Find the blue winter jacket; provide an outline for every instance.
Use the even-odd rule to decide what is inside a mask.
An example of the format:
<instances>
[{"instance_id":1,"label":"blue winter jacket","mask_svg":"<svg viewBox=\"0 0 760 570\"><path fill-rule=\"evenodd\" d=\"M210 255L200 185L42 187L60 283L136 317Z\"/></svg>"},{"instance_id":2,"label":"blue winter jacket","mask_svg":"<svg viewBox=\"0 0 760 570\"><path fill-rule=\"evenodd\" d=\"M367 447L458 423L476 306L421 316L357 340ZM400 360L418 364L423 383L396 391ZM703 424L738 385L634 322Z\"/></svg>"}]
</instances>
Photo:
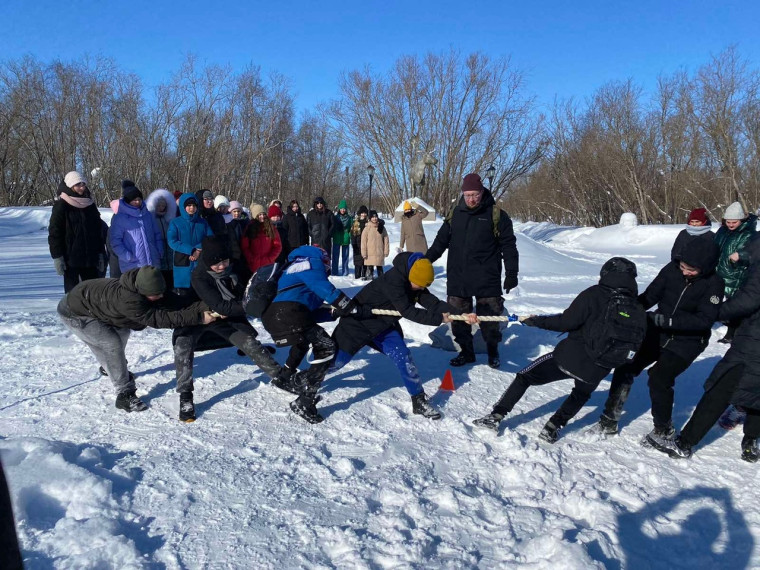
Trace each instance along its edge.
<instances>
[{"instance_id":1,"label":"blue winter jacket","mask_svg":"<svg viewBox=\"0 0 760 570\"><path fill-rule=\"evenodd\" d=\"M280 291L272 302L295 302L305 305L312 311L320 307L324 301L330 304L338 298L341 292L333 286L328 279L322 256L323 252L319 248L311 246L300 246L292 251L287 258L290 264L278 281L278 287ZM284 290L292 286L293 288Z\"/></svg>"},{"instance_id":2,"label":"blue winter jacket","mask_svg":"<svg viewBox=\"0 0 760 570\"><path fill-rule=\"evenodd\" d=\"M201 243L204 237L213 235L211 230L206 221L202 219L199 213L200 207L191 217L185 209L185 202L191 198L197 200L194 194L186 193L179 198L179 216L170 222L168 234L168 242L173 251L174 286L178 288L191 288L191 274L198 261L191 261L190 257L194 249L201 249Z\"/></svg>"},{"instance_id":3,"label":"blue winter jacket","mask_svg":"<svg viewBox=\"0 0 760 570\"><path fill-rule=\"evenodd\" d=\"M161 258L163 254L163 239L160 229L156 225L153 216L143 204L137 208L119 199L118 213L113 216L110 231L110 240L111 246L119 261L119 268L123 274L132 269L150 265L159 267Z\"/></svg>"}]
</instances>

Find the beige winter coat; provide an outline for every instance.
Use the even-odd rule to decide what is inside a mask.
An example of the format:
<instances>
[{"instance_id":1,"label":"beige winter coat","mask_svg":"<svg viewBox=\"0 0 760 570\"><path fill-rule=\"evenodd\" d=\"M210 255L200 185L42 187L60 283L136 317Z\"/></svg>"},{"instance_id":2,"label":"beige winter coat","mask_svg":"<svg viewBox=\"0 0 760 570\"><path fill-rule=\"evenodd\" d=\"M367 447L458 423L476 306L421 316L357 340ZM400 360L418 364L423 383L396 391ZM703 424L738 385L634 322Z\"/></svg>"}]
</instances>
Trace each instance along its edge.
<instances>
[{"instance_id":1,"label":"beige winter coat","mask_svg":"<svg viewBox=\"0 0 760 570\"><path fill-rule=\"evenodd\" d=\"M411 204L415 211L414 215L409 217L403 216L401 220L401 226L400 247L403 251L405 243L407 252L419 252L425 254L428 248L426 238L424 233L422 221L428 213L427 210L413 203Z\"/></svg>"},{"instance_id":2,"label":"beige winter coat","mask_svg":"<svg viewBox=\"0 0 760 570\"><path fill-rule=\"evenodd\" d=\"M372 266L383 266L385 258L389 255L389 238L386 230L383 228L382 233L378 233L378 223L374 223L369 221L362 232L361 241L361 250L365 265Z\"/></svg>"}]
</instances>

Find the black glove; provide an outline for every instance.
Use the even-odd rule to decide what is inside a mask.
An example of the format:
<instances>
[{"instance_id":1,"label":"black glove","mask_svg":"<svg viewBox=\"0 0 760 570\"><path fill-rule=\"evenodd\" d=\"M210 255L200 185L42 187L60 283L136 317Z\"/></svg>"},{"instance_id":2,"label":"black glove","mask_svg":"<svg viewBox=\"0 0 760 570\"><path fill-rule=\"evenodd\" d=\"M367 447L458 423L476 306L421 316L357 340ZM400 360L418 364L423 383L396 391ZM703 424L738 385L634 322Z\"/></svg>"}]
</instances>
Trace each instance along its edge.
<instances>
[{"instance_id":1,"label":"black glove","mask_svg":"<svg viewBox=\"0 0 760 570\"><path fill-rule=\"evenodd\" d=\"M537 323L535 317L528 317L522 321L521 320L522 324L528 326L533 327L537 326Z\"/></svg>"},{"instance_id":2,"label":"black glove","mask_svg":"<svg viewBox=\"0 0 760 570\"><path fill-rule=\"evenodd\" d=\"M342 317L357 314L359 309L358 303L341 292L338 298L330 304L334 309L334 314L339 317Z\"/></svg>"},{"instance_id":3,"label":"black glove","mask_svg":"<svg viewBox=\"0 0 760 570\"><path fill-rule=\"evenodd\" d=\"M659 328L667 328L672 326L672 319L661 313L655 311L652 315L653 324Z\"/></svg>"},{"instance_id":4,"label":"black glove","mask_svg":"<svg viewBox=\"0 0 760 570\"><path fill-rule=\"evenodd\" d=\"M518 285L518 273L515 271L506 271L505 274L504 287L505 293L508 293Z\"/></svg>"}]
</instances>

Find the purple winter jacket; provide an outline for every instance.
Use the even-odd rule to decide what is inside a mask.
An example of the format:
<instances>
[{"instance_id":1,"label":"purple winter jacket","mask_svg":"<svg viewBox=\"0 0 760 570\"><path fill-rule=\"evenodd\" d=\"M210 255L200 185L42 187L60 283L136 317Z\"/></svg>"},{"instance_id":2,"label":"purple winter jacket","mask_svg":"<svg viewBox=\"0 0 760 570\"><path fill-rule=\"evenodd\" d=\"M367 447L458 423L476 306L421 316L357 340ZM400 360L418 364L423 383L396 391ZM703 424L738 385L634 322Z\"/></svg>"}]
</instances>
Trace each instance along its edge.
<instances>
[{"instance_id":1,"label":"purple winter jacket","mask_svg":"<svg viewBox=\"0 0 760 570\"><path fill-rule=\"evenodd\" d=\"M110 233L111 246L119 261L119 267L123 273L132 269L149 265L160 267L161 258L163 254L163 239L161 231L156 225L153 216L143 203L140 208L137 208L119 199L118 213L112 219Z\"/></svg>"}]
</instances>

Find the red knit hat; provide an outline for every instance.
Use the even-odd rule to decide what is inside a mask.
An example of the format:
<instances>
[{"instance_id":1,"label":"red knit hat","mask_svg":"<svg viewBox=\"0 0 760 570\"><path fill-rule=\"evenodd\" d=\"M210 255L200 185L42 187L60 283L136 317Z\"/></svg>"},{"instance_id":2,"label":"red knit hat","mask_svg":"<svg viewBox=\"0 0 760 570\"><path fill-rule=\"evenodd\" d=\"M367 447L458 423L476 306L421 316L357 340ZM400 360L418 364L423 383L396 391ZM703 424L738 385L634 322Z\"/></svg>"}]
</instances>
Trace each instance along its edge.
<instances>
[{"instance_id":1,"label":"red knit hat","mask_svg":"<svg viewBox=\"0 0 760 570\"><path fill-rule=\"evenodd\" d=\"M688 218L687 223L694 221L699 221L703 225L708 225L709 221L706 215L706 208L696 208L691 211Z\"/></svg>"},{"instance_id":2,"label":"red knit hat","mask_svg":"<svg viewBox=\"0 0 760 570\"><path fill-rule=\"evenodd\" d=\"M477 191L481 191L486 190L482 184L481 177L476 173L470 173L464 177L463 183L461 189L462 192L472 191L471 192Z\"/></svg>"},{"instance_id":3,"label":"red knit hat","mask_svg":"<svg viewBox=\"0 0 760 570\"><path fill-rule=\"evenodd\" d=\"M268 210L267 214L269 218L276 217L274 216L282 217L283 215L282 211L277 205L273 205L268 208Z\"/></svg>"}]
</instances>

